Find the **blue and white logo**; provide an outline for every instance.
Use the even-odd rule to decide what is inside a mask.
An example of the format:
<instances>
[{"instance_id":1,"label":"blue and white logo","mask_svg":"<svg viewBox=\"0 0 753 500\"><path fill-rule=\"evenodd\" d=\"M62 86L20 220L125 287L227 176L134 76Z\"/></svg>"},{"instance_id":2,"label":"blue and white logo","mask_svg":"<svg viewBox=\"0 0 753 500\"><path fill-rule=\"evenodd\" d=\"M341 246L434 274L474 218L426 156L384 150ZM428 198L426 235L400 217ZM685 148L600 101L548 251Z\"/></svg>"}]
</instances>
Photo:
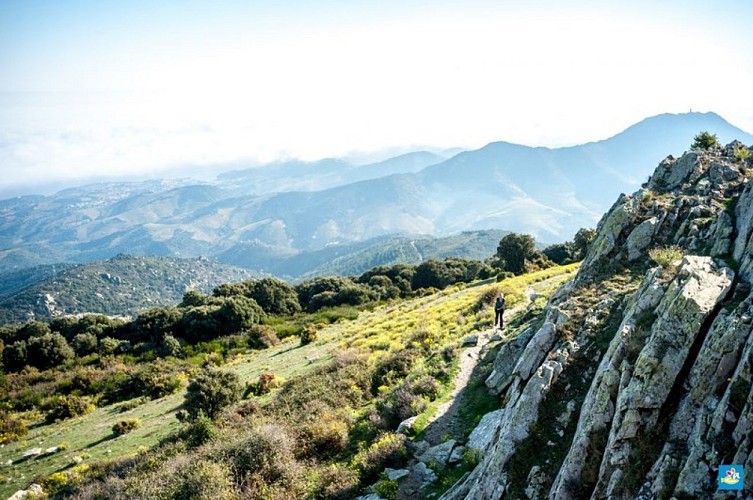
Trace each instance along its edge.
<instances>
[{"instance_id":1,"label":"blue and white logo","mask_svg":"<svg viewBox=\"0 0 753 500\"><path fill-rule=\"evenodd\" d=\"M717 485L719 490L743 490L744 476L743 466L735 464L736 465L719 465Z\"/></svg>"}]
</instances>

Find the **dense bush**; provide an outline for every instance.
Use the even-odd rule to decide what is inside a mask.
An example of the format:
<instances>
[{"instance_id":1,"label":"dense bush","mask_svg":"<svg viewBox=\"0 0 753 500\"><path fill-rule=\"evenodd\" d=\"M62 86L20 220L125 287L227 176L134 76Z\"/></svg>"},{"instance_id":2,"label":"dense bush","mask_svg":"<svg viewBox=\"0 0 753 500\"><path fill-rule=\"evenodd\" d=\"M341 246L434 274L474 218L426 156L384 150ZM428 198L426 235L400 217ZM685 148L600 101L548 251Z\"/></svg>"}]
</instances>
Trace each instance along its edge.
<instances>
[{"instance_id":1,"label":"dense bush","mask_svg":"<svg viewBox=\"0 0 753 500\"><path fill-rule=\"evenodd\" d=\"M128 433L140 427L141 423L139 419L135 418L130 418L119 421L114 424L112 428L112 432L117 435L123 435Z\"/></svg>"},{"instance_id":2,"label":"dense bush","mask_svg":"<svg viewBox=\"0 0 753 500\"><path fill-rule=\"evenodd\" d=\"M96 352L98 345L98 340L96 335L92 333L78 333L73 339L71 344L77 356L82 357L92 353Z\"/></svg>"},{"instance_id":3,"label":"dense bush","mask_svg":"<svg viewBox=\"0 0 753 500\"><path fill-rule=\"evenodd\" d=\"M442 289L454 284L462 282L468 283L480 278L484 279L492 275L492 270L490 266L484 263L472 260L457 258L448 258L442 261L434 260L429 260L418 265L412 278L411 284L412 290L433 288Z\"/></svg>"},{"instance_id":4,"label":"dense bush","mask_svg":"<svg viewBox=\"0 0 753 500\"><path fill-rule=\"evenodd\" d=\"M123 392L129 397L145 395L155 399L174 393L181 389L185 380L185 376L180 370L178 366L168 363L163 360L158 360L152 363L141 365L130 377L127 384L127 388Z\"/></svg>"},{"instance_id":5,"label":"dense bush","mask_svg":"<svg viewBox=\"0 0 753 500\"><path fill-rule=\"evenodd\" d=\"M719 142L716 134L712 134L706 131L702 131L694 137L693 142L691 146L692 149L703 149L707 150L717 148L719 147Z\"/></svg>"},{"instance_id":6,"label":"dense bush","mask_svg":"<svg viewBox=\"0 0 753 500\"><path fill-rule=\"evenodd\" d=\"M279 344L280 340L277 335L275 329L267 325L260 324L251 326L248 330L248 343L249 347L262 349L271 347Z\"/></svg>"},{"instance_id":7,"label":"dense bush","mask_svg":"<svg viewBox=\"0 0 753 500\"><path fill-rule=\"evenodd\" d=\"M12 442L24 437L28 431L28 427L25 421L18 415L10 411L0 410L0 445L10 442Z\"/></svg>"},{"instance_id":8,"label":"dense bush","mask_svg":"<svg viewBox=\"0 0 753 500\"><path fill-rule=\"evenodd\" d=\"M215 418L224 408L240 399L242 389L237 375L233 373L209 368L205 368L198 376L189 383L187 390L183 407L189 420L193 421L202 413L211 419Z\"/></svg>"},{"instance_id":9,"label":"dense bush","mask_svg":"<svg viewBox=\"0 0 753 500\"><path fill-rule=\"evenodd\" d=\"M64 420L89 413L96 408L89 397L84 397L73 395L60 395L54 397L47 405L48 412L44 418L48 423L52 423L58 420Z\"/></svg>"},{"instance_id":10,"label":"dense bush","mask_svg":"<svg viewBox=\"0 0 753 500\"><path fill-rule=\"evenodd\" d=\"M401 434L386 433L374 442L366 449L355 455L352 461L352 465L359 473L363 482L370 482L376 479L379 475L386 467L399 468L405 460L407 453L405 446L406 437Z\"/></svg>"},{"instance_id":11,"label":"dense bush","mask_svg":"<svg viewBox=\"0 0 753 500\"><path fill-rule=\"evenodd\" d=\"M264 311L265 313L275 315L289 315L301 311L301 306L295 289L284 281L274 278L265 278L260 280L251 282L247 295L255 300Z\"/></svg>"},{"instance_id":12,"label":"dense bush","mask_svg":"<svg viewBox=\"0 0 753 500\"><path fill-rule=\"evenodd\" d=\"M304 328L300 335L300 341L301 345L306 345L311 343L317 340L318 336L318 331L317 327L313 325L309 325Z\"/></svg>"},{"instance_id":13,"label":"dense bush","mask_svg":"<svg viewBox=\"0 0 753 500\"><path fill-rule=\"evenodd\" d=\"M73 359L75 353L62 335L58 333L46 333L39 336L32 336L24 340L20 340L10 345L6 346L3 352L3 363L6 371L20 371L25 365L33 366L42 370L52 368Z\"/></svg>"}]
</instances>

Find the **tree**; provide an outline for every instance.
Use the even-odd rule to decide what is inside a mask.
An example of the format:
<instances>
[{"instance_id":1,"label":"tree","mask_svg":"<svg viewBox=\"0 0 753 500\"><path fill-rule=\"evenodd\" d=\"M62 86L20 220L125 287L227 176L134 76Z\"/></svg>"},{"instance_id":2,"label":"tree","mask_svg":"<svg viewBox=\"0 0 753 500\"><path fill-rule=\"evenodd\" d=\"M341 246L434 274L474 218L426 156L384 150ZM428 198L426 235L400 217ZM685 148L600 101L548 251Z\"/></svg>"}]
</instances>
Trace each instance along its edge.
<instances>
[{"instance_id":1,"label":"tree","mask_svg":"<svg viewBox=\"0 0 753 500\"><path fill-rule=\"evenodd\" d=\"M692 149L702 149L706 150L715 149L719 147L719 142L716 134L712 134L706 131L702 131L694 137L694 141L691 146Z\"/></svg>"},{"instance_id":2,"label":"tree","mask_svg":"<svg viewBox=\"0 0 753 500\"><path fill-rule=\"evenodd\" d=\"M97 351L98 341L96 335L89 333L78 333L73 339L72 346L77 356L82 357Z\"/></svg>"},{"instance_id":3,"label":"tree","mask_svg":"<svg viewBox=\"0 0 753 500\"><path fill-rule=\"evenodd\" d=\"M550 245L543 250L543 254L554 263L559 264L564 264L572 262L574 249L573 248L573 243L567 242Z\"/></svg>"},{"instance_id":4,"label":"tree","mask_svg":"<svg viewBox=\"0 0 753 500\"><path fill-rule=\"evenodd\" d=\"M510 233L502 238L499 243L495 257L501 267L506 270L518 274L522 273L525 269L526 260L532 260L536 255L535 241L532 236L525 234Z\"/></svg>"},{"instance_id":5,"label":"tree","mask_svg":"<svg viewBox=\"0 0 753 500\"><path fill-rule=\"evenodd\" d=\"M63 336L58 333L51 333L40 337L32 337L27 342L27 362L40 369L46 369L54 367L74 358L74 352Z\"/></svg>"},{"instance_id":6,"label":"tree","mask_svg":"<svg viewBox=\"0 0 753 500\"><path fill-rule=\"evenodd\" d=\"M242 388L238 377L235 373L208 368L205 368L188 386L184 403L184 409L189 421L194 421L202 414L213 419L226 407L240 399Z\"/></svg>"},{"instance_id":7,"label":"tree","mask_svg":"<svg viewBox=\"0 0 753 500\"><path fill-rule=\"evenodd\" d=\"M281 280L274 278L266 278L253 282L249 289L248 296L254 299L258 304L267 314L278 315L289 315L300 311L301 307L296 290L289 284Z\"/></svg>"},{"instance_id":8,"label":"tree","mask_svg":"<svg viewBox=\"0 0 753 500\"><path fill-rule=\"evenodd\" d=\"M573 244L573 257L575 261L584 259L588 249L588 248L595 238L597 233L595 229L587 228L580 228L574 237Z\"/></svg>"},{"instance_id":9,"label":"tree","mask_svg":"<svg viewBox=\"0 0 753 500\"><path fill-rule=\"evenodd\" d=\"M6 346L5 347L2 354L4 371L9 372L16 372L21 370L26 366L27 360L27 346L26 341L21 340Z\"/></svg>"},{"instance_id":10,"label":"tree","mask_svg":"<svg viewBox=\"0 0 753 500\"><path fill-rule=\"evenodd\" d=\"M198 306L205 305L209 302L209 297L196 290L190 290L185 292L182 300L178 307L184 308L187 307L194 307Z\"/></svg>"}]
</instances>

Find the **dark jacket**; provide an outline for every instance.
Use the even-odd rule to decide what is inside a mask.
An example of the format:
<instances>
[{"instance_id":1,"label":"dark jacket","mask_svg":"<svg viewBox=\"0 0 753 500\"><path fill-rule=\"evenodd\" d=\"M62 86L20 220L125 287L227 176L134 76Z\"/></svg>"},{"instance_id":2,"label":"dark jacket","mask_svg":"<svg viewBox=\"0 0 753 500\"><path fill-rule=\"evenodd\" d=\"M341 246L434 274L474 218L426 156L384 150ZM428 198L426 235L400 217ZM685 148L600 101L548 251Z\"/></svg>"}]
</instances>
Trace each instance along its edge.
<instances>
[{"instance_id":1,"label":"dark jacket","mask_svg":"<svg viewBox=\"0 0 753 500\"><path fill-rule=\"evenodd\" d=\"M500 298L498 297L495 304L495 311L501 311L505 309L505 300L504 298Z\"/></svg>"}]
</instances>

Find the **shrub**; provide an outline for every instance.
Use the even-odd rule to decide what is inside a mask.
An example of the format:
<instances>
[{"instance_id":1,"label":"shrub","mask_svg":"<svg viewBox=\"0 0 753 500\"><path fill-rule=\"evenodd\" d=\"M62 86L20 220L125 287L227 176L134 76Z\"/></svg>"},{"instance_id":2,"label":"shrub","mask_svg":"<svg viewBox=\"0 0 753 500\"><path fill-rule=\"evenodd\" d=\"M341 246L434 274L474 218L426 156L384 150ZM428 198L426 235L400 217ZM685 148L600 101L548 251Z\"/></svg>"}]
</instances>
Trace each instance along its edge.
<instances>
[{"instance_id":1,"label":"shrub","mask_svg":"<svg viewBox=\"0 0 753 500\"><path fill-rule=\"evenodd\" d=\"M323 412L299 427L297 443L298 454L307 457L328 458L336 455L345 449L348 443L348 423L342 418L331 412Z\"/></svg>"},{"instance_id":2,"label":"shrub","mask_svg":"<svg viewBox=\"0 0 753 500\"><path fill-rule=\"evenodd\" d=\"M676 261L680 260L684 256L684 252L682 248L677 246L666 246L668 247L654 248L649 251L649 257L656 263L665 268L672 266Z\"/></svg>"},{"instance_id":3,"label":"shrub","mask_svg":"<svg viewBox=\"0 0 753 500\"><path fill-rule=\"evenodd\" d=\"M321 474L319 490L321 498L336 500L348 500L357 497L358 490L360 485L359 480L358 473L349 468L335 464L324 469Z\"/></svg>"},{"instance_id":4,"label":"shrub","mask_svg":"<svg viewBox=\"0 0 753 500\"><path fill-rule=\"evenodd\" d=\"M27 363L31 364L42 370L54 367L66 362L74 358L74 352L62 335L58 333L51 333L42 336L29 338L26 345L27 353Z\"/></svg>"},{"instance_id":5,"label":"shrub","mask_svg":"<svg viewBox=\"0 0 753 500\"><path fill-rule=\"evenodd\" d=\"M377 394L378 387L384 385L389 386L408 375L415 363L416 353L414 349L405 349L389 354L377 367L372 377L372 393Z\"/></svg>"},{"instance_id":6,"label":"shrub","mask_svg":"<svg viewBox=\"0 0 753 500\"><path fill-rule=\"evenodd\" d=\"M119 421L113 425L112 429L113 433L119 436L126 434L140 427L142 422L136 418L130 418Z\"/></svg>"},{"instance_id":7,"label":"shrub","mask_svg":"<svg viewBox=\"0 0 753 500\"><path fill-rule=\"evenodd\" d=\"M249 347L262 349L278 345L280 341L274 329L267 325L257 324L259 325L254 325L248 329L248 343Z\"/></svg>"},{"instance_id":8,"label":"shrub","mask_svg":"<svg viewBox=\"0 0 753 500\"><path fill-rule=\"evenodd\" d=\"M0 445L10 442L12 442L24 437L28 433L28 428L26 422L16 414L5 410L0 410Z\"/></svg>"},{"instance_id":9,"label":"shrub","mask_svg":"<svg viewBox=\"0 0 753 500\"><path fill-rule=\"evenodd\" d=\"M77 356L82 357L97 351L98 341L96 335L89 333L78 333L73 339L72 346Z\"/></svg>"},{"instance_id":10,"label":"shrub","mask_svg":"<svg viewBox=\"0 0 753 500\"><path fill-rule=\"evenodd\" d=\"M214 458L224 462L229 462L236 476L236 483L252 483L257 489L261 485L271 485L276 483L289 481L297 468L297 464L293 454L293 443L289 436L282 427L275 425L264 425L252 428L244 437L232 441L218 440L214 452L209 454Z\"/></svg>"},{"instance_id":11,"label":"shrub","mask_svg":"<svg viewBox=\"0 0 753 500\"><path fill-rule=\"evenodd\" d=\"M95 409L94 403L93 405L91 398L73 395L61 395L53 398L48 405L48 412L44 419L49 423L53 423L58 420L64 420L89 413Z\"/></svg>"},{"instance_id":12,"label":"shrub","mask_svg":"<svg viewBox=\"0 0 753 500\"><path fill-rule=\"evenodd\" d=\"M190 426L187 431L187 442L189 446L196 447L208 442L218 435L212 420L204 415L202 411Z\"/></svg>"},{"instance_id":13,"label":"shrub","mask_svg":"<svg viewBox=\"0 0 753 500\"><path fill-rule=\"evenodd\" d=\"M169 334L165 334L162 338L159 345L158 351L160 356L182 357L182 348L180 342L176 338Z\"/></svg>"},{"instance_id":14,"label":"shrub","mask_svg":"<svg viewBox=\"0 0 753 500\"><path fill-rule=\"evenodd\" d=\"M98 350L101 355L113 355L120 345L120 341L111 337L105 337L99 340L99 346Z\"/></svg>"},{"instance_id":15,"label":"shrub","mask_svg":"<svg viewBox=\"0 0 753 500\"><path fill-rule=\"evenodd\" d=\"M250 395L261 396L267 394L273 389L280 387L282 381L271 372L261 373L256 383L254 382L248 383L244 392L244 398Z\"/></svg>"},{"instance_id":16,"label":"shrub","mask_svg":"<svg viewBox=\"0 0 753 500\"><path fill-rule=\"evenodd\" d=\"M363 482L369 482L374 480L385 467L396 467L401 466L407 455L405 444L406 437L401 434L386 433L373 443L366 449L359 452L352 458L352 465L359 473Z\"/></svg>"},{"instance_id":17,"label":"shrub","mask_svg":"<svg viewBox=\"0 0 753 500\"><path fill-rule=\"evenodd\" d=\"M193 422L202 412L212 420L219 414L221 410L240 399L242 389L237 375L231 372L222 371L206 367L188 386L187 392L185 397L184 406L188 419Z\"/></svg>"},{"instance_id":18,"label":"shrub","mask_svg":"<svg viewBox=\"0 0 753 500\"><path fill-rule=\"evenodd\" d=\"M180 499L216 500L237 498L232 480L232 474L230 469L226 464L205 460L198 460L180 469L177 475L178 486L171 498Z\"/></svg>"},{"instance_id":19,"label":"shrub","mask_svg":"<svg viewBox=\"0 0 753 500\"><path fill-rule=\"evenodd\" d=\"M306 345L312 343L318 339L318 329L314 326L310 325L305 327L301 333L300 340L301 345Z\"/></svg>"},{"instance_id":20,"label":"shrub","mask_svg":"<svg viewBox=\"0 0 753 500\"><path fill-rule=\"evenodd\" d=\"M751 156L751 152L748 148L740 146L734 149L733 153L736 160L740 162L744 162L748 160Z\"/></svg>"},{"instance_id":21,"label":"shrub","mask_svg":"<svg viewBox=\"0 0 753 500\"><path fill-rule=\"evenodd\" d=\"M175 367L170 365L163 360L159 360L145 365L131 376L128 384L129 388L128 392L133 395L147 395L153 399L157 399L176 392L182 387L185 381L185 375L179 372L175 373Z\"/></svg>"},{"instance_id":22,"label":"shrub","mask_svg":"<svg viewBox=\"0 0 753 500\"><path fill-rule=\"evenodd\" d=\"M691 146L692 149L702 149L707 150L714 149L719 147L719 142L716 134L712 134L706 131L703 131L696 135L693 142Z\"/></svg>"},{"instance_id":23,"label":"shrub","mask_svg":"<svg viewBox=\"0 0 753 500\"><path fill-rule=\"evenodd\" d=\"M389 480L386 476L386 474L382 474L385 476L375 485L375 493L385 500L396 500L399 486L399 482L396 480Z\"/></svg>"},{"instance_id":24,"label":"shrub","mask_svg":"<svg viewBox=\"0 0 753 500\"><path fill-rule=\"evenodd\" d=\"M478 297L473 307L472 308L472 312L477 312L484 309L488 307L492 307L496 298L501 290L499 287L495 286L494 287L490 287L485 290Z\"/></svg>"}]
</instances>

